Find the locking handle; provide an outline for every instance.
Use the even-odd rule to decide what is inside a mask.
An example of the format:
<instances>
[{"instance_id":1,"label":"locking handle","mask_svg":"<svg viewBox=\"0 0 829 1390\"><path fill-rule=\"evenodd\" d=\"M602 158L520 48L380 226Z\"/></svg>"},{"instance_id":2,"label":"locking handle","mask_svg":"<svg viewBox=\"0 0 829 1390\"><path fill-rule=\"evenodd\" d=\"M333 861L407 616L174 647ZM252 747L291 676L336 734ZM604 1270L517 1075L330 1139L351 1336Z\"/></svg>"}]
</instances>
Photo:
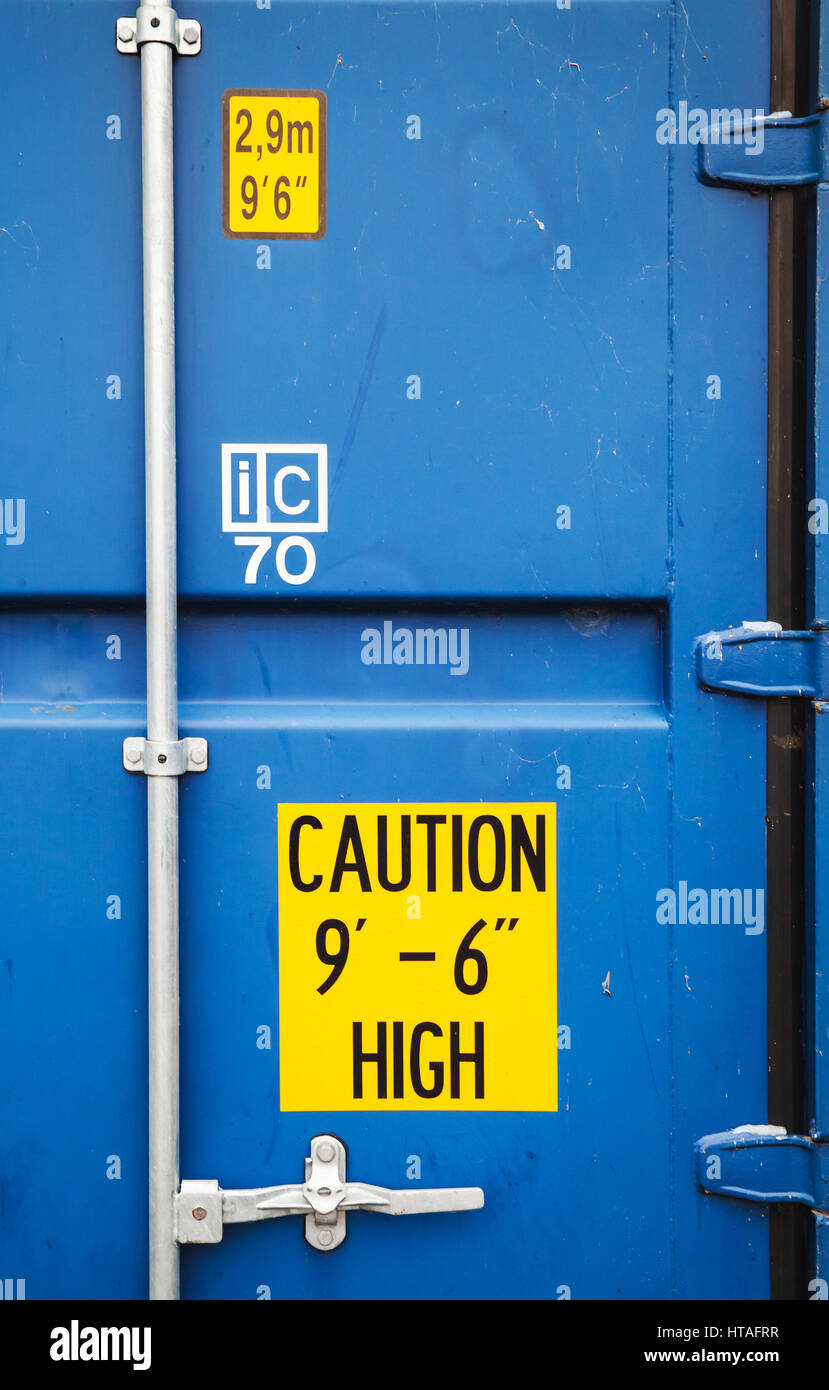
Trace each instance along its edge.
<instances>
[{"instance_id":1,"label":"locking handle","mask_svg":"<svg viewBox=\"0 0 829 1390\"><path fill-rule=\"evenodd\" d=\"M484 1191L476 1187L395 1190L346 1180L346 1152L343 1143L334 1136L325 1134L312 1138L310 1156L305 1159L305 1183L253 1189L222 1189L216 1180L183 1181L176 1199L177 1237L179 1244L204 1244L221 1242L224 1225L294 1215L305 1215L305 1239L313 1248L327 1253L337 1248L346 1238L346 1211L362 1210L390 1216L399 1216L475 1210L484 1207Z\"/></svg>"}]
</instances>

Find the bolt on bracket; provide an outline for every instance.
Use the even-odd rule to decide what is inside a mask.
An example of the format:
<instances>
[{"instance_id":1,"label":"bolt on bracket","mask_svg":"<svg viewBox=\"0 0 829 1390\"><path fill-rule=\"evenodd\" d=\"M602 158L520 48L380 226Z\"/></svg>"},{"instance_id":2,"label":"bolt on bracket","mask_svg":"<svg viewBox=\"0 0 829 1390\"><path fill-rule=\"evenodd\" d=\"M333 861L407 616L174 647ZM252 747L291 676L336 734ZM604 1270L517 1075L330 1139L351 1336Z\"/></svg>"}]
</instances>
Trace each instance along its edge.
<instances>
[{"instance_id":1,"label":"bolt on bracket","mask_svg":"<svg viewBox=\"0 0 829 1390\"><path fill-rule=\"evenodd\" d=\"M311 1155L305 1159L305 1184L238 1190L221 1189L215 1180L183 1181L176 1199L177 1237L179 1244L205 1244L221 1242L224 1224L255 1221L292 1215L304 1215L304 1239L317 1250L328 1254L345 1241L347 1210L362 1210L391 1216L475 1210L484 1206L484 1194L480 1187L394 1190L346 1181L346 1149L336 1136L322 1134L311 1139Z\"/></svg>"},{"instance_id":2,"label":"bolt on bracket","mask_svg":"<svg viewBox=\"0 0 829 1390\"><path fill-rule=\"evenodd\" d=\"M135 16L118 18L116 25L116 46L119 53L131 55L138 54L140 45L149 42L162 42L174 47L179 56L195 56L200 52L202 35L200 22L191 19L181 20L173 9L166 4L160 5L147 4L139 6Z\"/></svg>"},{"instance_id":3,"label":"bolt on bracket","mask_svg":"<svg viewBox=\"0 0 829 1390\"><path fill-rule=\"evenodd\" d=\"M189 772L197 773L206 771L208 764L208 746L206 738L190 737L171 742L153 741L140 737L127 737L123 745L123 766L128 772L150 776L179 776Z\"/></svg>"},{"instance_id":4,"label":"bolt on bracket","mask_svg":"<svg viewBox=\"0 0 829 1390\"><path fill-rule=\"evenodd\" d=\"M732 1130L703 1136L694 1144L697 1185L709 1196L719 1195L760 1203L801 1203L820 1213L829 1213L829 1144L801 1135L791 1135L782 1127L762 1124L740 1126Z\"/></svg>"},{"instance_id":5,"label":"bolt on bracket","mask_svg":"<svg viewBox=\"0 0 829 1390\"><path fill-rule=\"evenodd\" d=\"M698 176L703 183L725 187L760 189L804 186L826 181L829 158L828 129L823 108L819 113L794 118L789 111L774 112L747 122L727 123L711 131L709 138L698 145ZM762 128L763 140L761 144L743 137L752 134Z\"/></svg>"},{"instance_id":6,"label":"bolt on bracket","mask_svg":"<svg viewBox=\"0 0 829 1390\"><path fill-rule=\"evenodd\" d=\"M697 675L700 684L713 692L727 692L745 696L825 698L829 687L829 633L822 622L815 622L810 630L785 631L776 621L744 621L739 627L709 632L699 637L695 644Z\"/></svg>"}]
</instances>

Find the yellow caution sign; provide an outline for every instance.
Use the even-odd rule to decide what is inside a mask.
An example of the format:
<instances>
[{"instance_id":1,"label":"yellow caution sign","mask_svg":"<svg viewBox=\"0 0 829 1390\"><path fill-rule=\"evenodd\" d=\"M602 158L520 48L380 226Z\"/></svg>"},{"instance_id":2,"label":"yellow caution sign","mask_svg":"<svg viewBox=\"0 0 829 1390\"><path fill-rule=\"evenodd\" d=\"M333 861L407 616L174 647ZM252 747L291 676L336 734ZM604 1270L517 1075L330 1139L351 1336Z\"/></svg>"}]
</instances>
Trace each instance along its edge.
<instances>
[{"instance_id":1,"label":"yellow caution sign","mask_svg":"<svg viewBox=\"0 0 829 1390\"><path fill-rule=\"evenodd\" d=\"M285 239L319 239L326 233L326 95L319 90L231 89L223 95L223 231L230 238Z\"/></svg>"},{"instance_id":2,"label":"yellow caution sign","mask_svg":"<svg viewBox=\"0 0 829 1390\"><path fill-rule=\"evenodd\" d=\"M547 803L337 804L278 806L280 1101L282 1111L412 1110L553 1111L557 1106L556 990L556 807Z\"/></svg>"}]
</instances>

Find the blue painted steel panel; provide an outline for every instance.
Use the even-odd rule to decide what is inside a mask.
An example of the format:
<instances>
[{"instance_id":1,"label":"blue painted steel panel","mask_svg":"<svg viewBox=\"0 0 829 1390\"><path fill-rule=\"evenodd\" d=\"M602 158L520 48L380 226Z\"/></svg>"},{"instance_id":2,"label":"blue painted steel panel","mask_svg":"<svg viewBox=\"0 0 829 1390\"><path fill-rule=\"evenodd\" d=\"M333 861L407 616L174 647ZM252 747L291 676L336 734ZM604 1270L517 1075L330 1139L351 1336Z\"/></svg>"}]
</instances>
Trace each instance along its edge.
<instances>
[{"instance_id":1,"label":"blue painted steel panel","mask_svg":"<svg viewBox=\"0 0 829 1390\"><path fill-rule=\"evenodd\" d=\"M275 4L216 0L193 7L205 30L201 56L175 65L182 732L209 737L210 771L182 782L182 1175L239 1187L299 1181L310 1135L330 1130L348 1142L350 1178L404 1188L409 1155L421 1156L423 1186L482 1185L483 1212L385 1222L355 1214L344 1247L325 1259L305 1245L296 1219L228 1230L221 1245L182 1251L185 1298L767 1298L767 1220L764 1208L706 1198L694 1185L694 1140L766 1116L765 932L697 922L680 906L694 889L764 890L765 724L762 704L699 689L693 655L698 634L765 614L767 202L700 184L694 147L657 143L658 111L676 105L763 107L768 83L768 16L751 2L582 0L577 4ZM26 1279L26 1296L142 1297L146 1286L145 787L121 769L121 739L143 729L143 500L138 70L112 43L117 4L8 3L4 10L2 269L6 318L3 497L27 500L24 543L0 545L3 780L16 814L6 819L2 1054L7 1061L2 1276ZM284 802L557 801L558 845L559 1109L553 1113L281 1113L278 1083L276 812ZM271 243L271 269L259 269L257 245L221 235L221 93L237 86L324 89L328 99L328 233L322 241ZM313 536L317 570L305 586L279 584L271 549L254 585L243 582L249 553L222 530L221 446L237 440L327 445L331 477L329 531ZM469 629L469 667L365 665L362 633L385 624ZM422 139L405 139L411 113L422 117ZM57 1171L71 1184L71 1204L57 1194Z\"/></svg>"}]
</instances>

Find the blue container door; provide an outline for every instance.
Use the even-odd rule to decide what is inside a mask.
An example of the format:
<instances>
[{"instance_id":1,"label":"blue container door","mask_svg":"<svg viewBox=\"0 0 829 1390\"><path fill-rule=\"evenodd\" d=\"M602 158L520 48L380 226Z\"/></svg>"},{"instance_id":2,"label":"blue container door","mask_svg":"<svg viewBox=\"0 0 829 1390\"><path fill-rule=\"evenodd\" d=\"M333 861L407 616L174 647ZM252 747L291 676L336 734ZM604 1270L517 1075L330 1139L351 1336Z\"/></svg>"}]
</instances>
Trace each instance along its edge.
<instances>
[{"instance_id":1,"label":"blue container door","mask_svg":"<svg viewBox=\"0 0 829 1390\"><path fill-rule=\"evenodd\" d=\"M752 4L597 2L367 6L219 0L202 8L203 52L175 66L181 727L210 741L210 770L182 780L182 1176L236 1189L301 1182L312 1136L333 1133L347 1146L347 1180L398 1189L481 1187L483 1210L390 1218L354 1211L344 1244L326 1255L308 1245L300 1218L226 1227L221 1243L181 1251L186 1299L767 1298L769 1286L766 1209L706 1198L694 1184L695 1139L766 1116L765 727L763 703L712 697L695 680L697 635L765 612L767 201L713 193L697 181L692 112L765 107L769 64L768 16ZM3 567L3 768L8 800L5 1055L11 1057L8 1274L26 1280L26 1297L145 1295L145 786L122 771L121 740L143 730L143 584L138 67L113 48L111 4L8 6L5 101L24 117L5 131L2 252L9 317ZM295 237L272 236L287 196L305 195L304 177L325 193L325 234L309 201ZM325 111L326 167L267 163L320 150ZM51 1182L58 1159L74 1195L68 1207Z\"/></svg>"}]
</instances>

